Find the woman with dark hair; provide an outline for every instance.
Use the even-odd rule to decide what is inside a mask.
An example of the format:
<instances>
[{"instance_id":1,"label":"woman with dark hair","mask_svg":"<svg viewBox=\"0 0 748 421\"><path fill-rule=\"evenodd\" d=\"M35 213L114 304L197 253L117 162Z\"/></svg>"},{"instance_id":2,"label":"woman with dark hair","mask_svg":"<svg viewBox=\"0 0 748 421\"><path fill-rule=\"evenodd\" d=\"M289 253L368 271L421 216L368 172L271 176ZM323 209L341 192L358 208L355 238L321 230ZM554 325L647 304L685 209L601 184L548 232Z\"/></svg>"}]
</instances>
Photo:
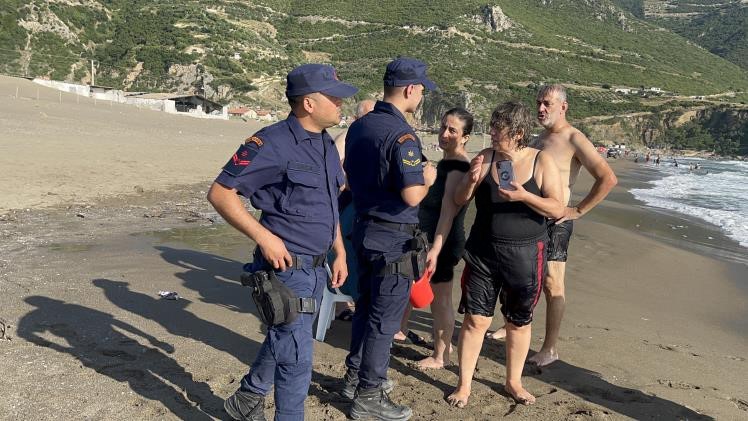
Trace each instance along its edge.
<instances>
[{"instance_id":1,"label":"woman with dark hair","mask_svg":"<svg viewBox=\"0 0 748 421\"><path fill-rule=\"evenodd\" d=\"M490 125L492 147L482 151L471 161L470 168L457 187L454 199L456 204L464 206L475 196L476 218L465 247L465 266L463 293L460 306L466 312L458 343L459 363L459 383L456 390L446 399L452 406L465 407L470 394L472 378L486 332L491 323L497 300L501 302L501 312L504 317L507 332L506 349L506 392L518 402L527 405L534 403L535 397L523 388L521 381L522 369L529 350L533 311L539 297L546 265L547 241L546 218L560 218L564 211L561 178L553 158L537 149L528 147L533 120L527 107L519 102L508 102L498 106L493 112Z\"/></svg>"},{"instance_id":2,"label":"woman with dark hair","mask_svg":"<svg viewBox=\"0 0 748 421\"><path fill-rule=\"evenodd\" d=\"M454 108L447 111L442 117L438 140L444 155L437 165L437 179L420 205L419 218L421 230L426 232L432 245L427 258L427 270L432 274L431 281L434 297L432 305L434 349L432 355L418 362L419 367L425 369L441 368L450 362L451 340L454 329L455 316L452 301L452 283L454 268L462 255L465 243L464 220L465 208L456 205L453 198L456 186L470 167L465 145L469 140L473 125L473 117L466 109Z\"/></svg>"}]
</instances>

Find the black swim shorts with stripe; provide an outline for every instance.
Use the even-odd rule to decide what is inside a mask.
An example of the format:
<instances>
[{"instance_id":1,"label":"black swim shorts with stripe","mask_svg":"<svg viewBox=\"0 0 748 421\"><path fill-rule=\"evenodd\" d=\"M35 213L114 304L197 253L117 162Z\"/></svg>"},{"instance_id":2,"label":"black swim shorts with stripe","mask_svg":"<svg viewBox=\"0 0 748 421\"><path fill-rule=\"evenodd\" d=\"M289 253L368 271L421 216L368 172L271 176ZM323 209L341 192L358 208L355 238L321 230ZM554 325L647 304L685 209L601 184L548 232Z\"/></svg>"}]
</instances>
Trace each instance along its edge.
<instances>
[{"instance_id":1,"label":"black swim shorts with stripe","mask_svg":"<svg viewBox=\"0 0 748 421\"><path fill-rule=\"evenodd\" d=\"M549 244L548 251L548 261L566 262L568 255L568 248L573 229L573 220L568 220L556 225L553 220L548 220L548 227Z\"/></svg>"},{"instance_id":2,"label":"black swim shorts with stripe","mask_svg":"<svg viewBox=\"0 0 748 421\"><path fill-rule=\"evenodd\" d=\"M497 299L501 304L501 312L508 321L517 326L523 326L532 322L534 308L541 294L543 278L546 269L547 249L547 238L544 236L536 240L517 242L518 241L486 244L478 250L465 252L465 267L463 291L460 309L469 314L490 317L494 315Z\"/></svg>"}]
</instances>

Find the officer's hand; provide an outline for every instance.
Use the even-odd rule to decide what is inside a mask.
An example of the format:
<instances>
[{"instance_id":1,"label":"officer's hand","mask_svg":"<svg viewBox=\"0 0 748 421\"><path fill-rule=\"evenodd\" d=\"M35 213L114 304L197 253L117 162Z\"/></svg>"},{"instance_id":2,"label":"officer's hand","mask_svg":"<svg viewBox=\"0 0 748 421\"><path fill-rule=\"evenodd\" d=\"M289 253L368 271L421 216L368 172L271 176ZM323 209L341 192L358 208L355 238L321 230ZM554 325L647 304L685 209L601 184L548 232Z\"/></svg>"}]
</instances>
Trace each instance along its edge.
<instances>
[{"instance_id":1,"label":"officer's hand","mask_svg":"<svg viewBox=\"0 0 748 421\"><path fill-rule=\"evenodd\" d=\"M423 168L423 173L425 184L428 187L432 186L436 179L437 174L436 169L431 162L427 162Z\"/></svg>"},{"instance_id":2,"label":"officer's hand","mask_svg":"<svg viewBox=\"0 0 748 421\"><path fill-rule=\"evenodd\" d=\"M426 272L434 273L434 272L436 268L438 256L440 252L440 250L433 248L429 250L429 251L426 258Z\"/></svg>"},{"instance_id":3,"label":"officer's hand","mask_svg":"<svg viewBox=\"0 0 748 421\"><path fill-rule=\"evenodd\" d=\"M470 165L470 169L468 173L469 179L473 185L479 181L482 169L483 159L483 154L479 154L471 161Z\"/></svg>"},{"instance_id":4,"label":"officer's hand","mask_svg":"<svg viewBox=\"0 0 748 421\"><path fill-rule=\"evenodd\" d=\"M332 271L331 288L337 288L341 287L344 283L348 275L348 271L347 267L346 258L343 256L337 256L333 262L331 270Z\"/></svg>"},{"instance_id":5,"label":"officer's hand","mask_svg":"<svg viewBox=\"0 0 748 421\"><path fill-rule=\"evenodd\" d=\"M278 237L268 231L267 234L262 237L257 239L258 246L259 246L263 256L268 263L276 270L284 271L294 263L282 240Z\"/></svg>"}]
</instances>

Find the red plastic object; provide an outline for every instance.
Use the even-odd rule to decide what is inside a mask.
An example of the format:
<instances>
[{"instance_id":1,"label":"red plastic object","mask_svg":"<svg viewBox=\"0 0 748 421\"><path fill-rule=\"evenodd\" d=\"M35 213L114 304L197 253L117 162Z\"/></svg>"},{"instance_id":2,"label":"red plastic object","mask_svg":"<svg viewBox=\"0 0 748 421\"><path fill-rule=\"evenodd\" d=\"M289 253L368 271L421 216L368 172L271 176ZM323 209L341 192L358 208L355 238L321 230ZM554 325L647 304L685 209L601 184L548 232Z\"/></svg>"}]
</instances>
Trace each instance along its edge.
<instances>
[{"instance_id":1,"label":"red plastic object","mask_svg":"<svg viewBox=\"0 0 748 421\"><path fill-rule=\"evenodd\" d=\"M415 282L411 289L410 298L410 302L414 308L422 308L430 305L434 298L433 291L431 287L430 280L433 273L427 271L419 280Z\"/></svg>"}]
</instances>

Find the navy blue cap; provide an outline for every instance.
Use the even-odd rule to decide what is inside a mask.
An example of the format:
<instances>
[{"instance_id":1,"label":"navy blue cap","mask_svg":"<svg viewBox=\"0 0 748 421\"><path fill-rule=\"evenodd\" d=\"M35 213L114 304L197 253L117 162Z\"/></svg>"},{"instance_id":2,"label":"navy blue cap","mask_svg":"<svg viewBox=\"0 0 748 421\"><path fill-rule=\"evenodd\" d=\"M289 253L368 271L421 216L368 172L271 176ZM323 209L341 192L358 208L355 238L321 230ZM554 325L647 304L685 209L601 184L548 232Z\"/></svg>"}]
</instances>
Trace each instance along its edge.
<instances>
[{"instance_id":1,"label":"navy blue cap","mask_svg":"<svg viewBox=\"0 0 748 421\"><path fill-rule=\"evenodd\" d=\"M316 92L320 92L332 96L340 98L351 97L357 93L359 89L351 85L342 82L338 79L336 71L332 66L319 64L304 64L293 69L287 76L286 97L293 97Z\"/></svg>"},{"instance_id":2,"label":"navy blue cap","mask_svg":"<svg viewBox=\"0 0 748 421\"><path fill-rule=\"evenodd\" d=\"M419 84L423 84L427 89L432 90L436 89L437 85L426 77L427 64L417 59L401 57L394 60L388 64L383 78L385 86L403 86Z\"/></svg>"}]
</instances>

